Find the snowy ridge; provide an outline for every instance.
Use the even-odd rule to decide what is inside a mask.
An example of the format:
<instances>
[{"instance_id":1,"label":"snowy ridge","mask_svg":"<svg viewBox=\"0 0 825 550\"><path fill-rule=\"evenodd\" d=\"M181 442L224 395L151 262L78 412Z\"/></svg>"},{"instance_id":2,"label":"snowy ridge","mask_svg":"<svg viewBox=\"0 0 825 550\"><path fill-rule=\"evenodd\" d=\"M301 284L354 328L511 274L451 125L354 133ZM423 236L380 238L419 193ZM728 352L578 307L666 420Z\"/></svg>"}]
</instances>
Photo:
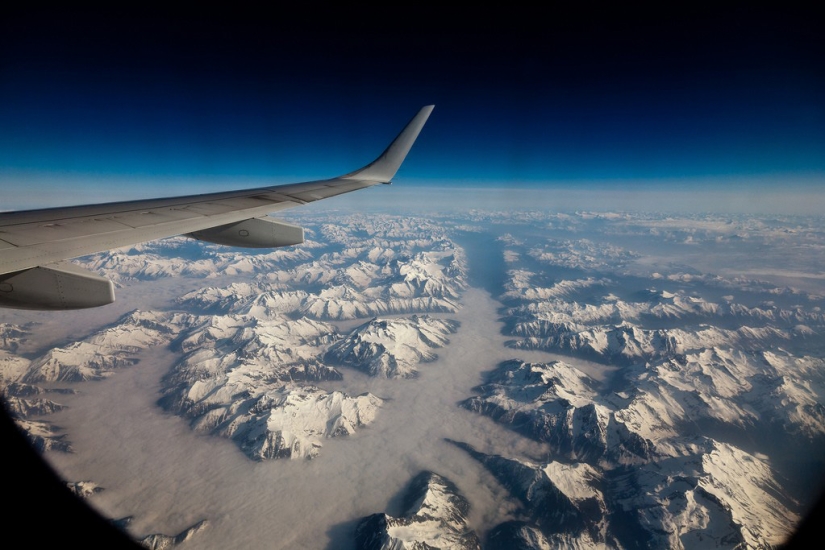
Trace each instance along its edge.
<instances>
[{"instance_id":1,"label":"snowy ridge","mask_svg":"<svg viewBox=\"0 0 825 550\"><path fill-rule=\"evenodd\" d=\"M486 546L487 550L589 550L595 548L609 548L605 544L594 542L586 532L578 536L557 533L547 536L538 529L525 522L519 521L509 521L501 524L492 529L488 535Z\"/></svg>"},{"instance_id":2,"label":"snowy ridge","mask_svg":"<svg viewBox=\"0 0 825 550\"><path fill-rule=\"evenodd\" d=\"M0 390L2 390L6 385L18 380L25 374L31 362L27 359L1 349L0 350Z\"/></svg>"},{"instance_id":3,"label":"snowy ridge","mask_svg":"<svg viewBox=\"0 0 825 550\"><path fill-rule=\"evenodd\" d=\"M8 323L0 323L0 352L4 351L15 352L22 341L30 337L31 331L36 325L36 323L31 322L23 325L16 325Z\"/></svg>"},{"instance_id":4,"label":"snowy ridge","mask_svg":"<svg viewBox=\"0 0 825 550\"><path fill-rule=\"evenodd\" d=\"M579 460L593 464L639 463L653 456L654 450L652 442L641 436L622 421L609 406L600 401L595 390L597 384L581 371L561 362L546 364L525 363L516 360L503 363L490 374L486 383L476 388L483 395L470 398L459 404L466 409L489 416L495 420L512 426L516 430L531 438L548 443L556 455L571 460Z\"/></svg>"},{"instance_id":5,"label":"snowy ridge","mask_svg":"<svg viewBox=\"0 0 825 550\"><path fill-rule=\"evenodd\" d=\"M191 419L205 432L219 424L217 419L231 409L240 407L251 399L294 380L311 380L338 379L341 375L336 370L316 362L315 357L336 337L332 327L318 322L301 319L294 321L285 319L260 321L242 316L214 316L185 335L181 342L181 348L187 355L164 377L161 404L166 408Z\"/></svg>"},{"instance_id":6,"label":"snowy ridge","mask_svg":"<svg viewBox=\"0 0 825 550\"><path fill-rule=\"evenodd\" d=\"M555 266L562 266L567 268L590 269L596 269L615 268L626 264L640 255L620 247L604 243L595 242L588 239L565 240L557 240L549 239L547 243L530 249L527 254L540 262Z\"/></svg>"},{"instance_id":7,"label":"snowy ridge","mask_svg":"<svg viewBox=\"0 0 825 550\"><path fill-rule=\"evenodd\" d=\"M249 316L224 315L210 317L186 333L180 341L180 348L187 354L170 376L171 381L210 378L219 383L231 371L236 378L241 376L267 380L300 378L301 372L308 374L314 365L320 374L316 377L307 375L308 379L340 378L339 374L317 363L314 358L330 344L339 338L334 327L328 324L306 319L293 320L282 316L261 320ZM196 399L200 396L189 396Z\"/></svg>"},{"instance_id":8,"label":"snowy ridge","mask_svg":"<svg viewBox=\"0 0 825 550\"><path fill-rule=\"evenodd\" d=\"M601 490L602 481L601 476L595 469L585 464L567 465L556 463L540 464L481 453L468 444L451 441L484 465L523 506L522 511L524 521L541 532L545 543L554 543L564 547L574 548L589 545L610 543L615 542L608 530L608 508ZM487 540L495 540L497 547L505 548L514 541L493 529Z\"/></svg>"},{"instance_id":9,"label":"snowy ridge","mask_svg":"<svg viewBox=\"0 0 825 550\"><path fill-rule=\"evenodd\" d=\"M341 378L338 371L319 362L318 358L338 337L331 325L308 319L293 320L283 317L261 320L239 315L212 316L186 334L180 344L186 355L163 380L164 388L160 403L167 409L191 419L193 427L199 431L232 438L249 457L258 460L281 458L317 457L323 438L352 434L357 428L373 422L382 401L369 393L354 397L338 392L326 392L310 385L302 386L300 382Z\"/></svg>"},{"instance_id":10,"label":"snowy ridge","mask_svg":"<svg viewBox=\"0 0 825 550\"><path fill-rule=\"evenodd\" d=\"M24 430L34 447L42 451L49 450L72 451L66 434L45 421L26 420L31 416L49 415L66 408L58 402L38 396L47 393L66 393L73 390L57 389L44 390L35 384L48 383L73 383L91 380L100 380L113 374L115 370L134 365L139 361L137 354L146 347L167 344L173 339L181 327L191 323L195 318L187 314L166 314L136 310L121 317L118 322L64 348L54 348L32 361L11 357L4 362L4 352L0 352L0 388L20 428Z\"/></svg>"},{"instance_id":11,"label":"snowy ridge","mask_svg":"<svg viewBox=\"0 0 825 550\"><path fill-rule=\"evenodd\" d=\"M45 420L31 418L47 416L65 409L66 406L42 396L48 393L70 393L66 390L45 390L38 386L16 382L10 382L0 378L0 395L3 399L6 409L19 428L23 431L31 444L40 451L54 450L66 452L71 452L72 448L66 434L61 433L60 429ZM22 368L13 370L15 372L5 371L9 375L14 374L13 379L18 379L24 374L29 362L20 358Z\"/></svg>"},{"instance_id":12,"label":"snowy ridge","mask_svg":"<svg viewBox=\"0 0 825 550\"><path fill-rule=\"evenodd\" d=\"M791 335L780 329L771 327L755 328L745 326L734 330L723 329L708 325L701 325L694 330L676 329L648 330L625 323L612 327L598 327L582 330L570 330L564 326L554 326L556 333L543 338L530 337L507 343L515 349L537 349L578 353L607 362L625 364L640 361L649 361L712 347L733 347L743 349L765 348L774 343L790 340ZM543 330L551 331L551 325L544 325Z\"/></svg>"},{"instance_id":13,"label":"snowy ridge","mask_svg":"<svg viewBox=\"0 0 825 550\"><path fill-rule=\"evenodd\" d=\"M161 534L152 534L144 536L138 541L141 545L150 550L163 550L175 547L190 540L199 533L209 526L209 521L203 520L173 536Z\"/></svg>"},{"instance_id":14,"label":"snowy ridge","mask_svg":"<svg viewBox=\"0 0 825 550\"><path fill-rule=\"evenodd\" d=\"M825 314L806 310L798 306L781 308L774 304L764 304L758 307L750 307L727 301L717 303L706 301L698 297L669 293L664 291L645 293L645 301L624 301L610 294L596 299L596 303L585 303L565 300L558 297L568 291L566 285L561 290L548 297L541 297L554 289L521 289L509 291L502 296L512 302L524 302L519 306L511 308L508 313L515 318L512 335L541 337L553 334L540 330L541 326L566 325L579 328L590 324L621 323L626 321L657 324L661 321L669 321L727 323L749 323L756 327L770 325L792 331L797 327L820 326L825 324ZM573 285L578 282L587 283L587 279L582 281L562 281L558 284L569 283ZM802 329L814 333L810 327ZM524 273L512 275L519 278ZM584 285L573 288L588 288Z\"/></svg>"},{"instance_id":15,"label":"snowy ridge","mask_svg":"<svg viewBox=\"0 0 825 550\"><path fill-rule=\"evenodd\" d=\"M434 360L437 356L432 350L445 345L449 342L447 335L455 332L459 324L454 321L414 315L408 319L374 319L357 328L346 338L332 345L327 354L327 358L336 362L357 368L373 376L389 378L415 378L419 373L414 367L420 363Z\"/></svg>"},{"instance_id":16,"label":"snowy ridge","mask_svg":"<svg viewBox=\"0 0 825 550\"><path fill-rule=\"evenodd\" d=\"M685 433L684 422L707 419L758 435L755 426L778 426L786 436L802 437L806 440L817 440L825 437L825 410L809 382L802 382L801 376L821 381L825 375L825 361L808 357L798 358L778 349L773 352L750 353L719 348L709 348L696 353L657 362L646 368L635 367L624 372L631 388L622 395L607 396L607 402L618 408L616 416L643 436L656 442ZM803 369L807 365L808 377Z\"/></svg>"},{"instance_id":17,"label":"snowy ridge","mask_svg":"<svg viewBox=\"0 0 825 550\"><path fill-rule=\"evenodd\" d=\"M382 513L374 514L363 519L356 528L356 548L363 550L442 549L469 550L480 550L481 546L478 537L467 526L468 501L458 491L453 483L435 473L424 471L417 475L412 481L405 496L405 512L402 517L396 518Z\"/></svg>"},{"instance_id":18,"label":"snowy ridge","mask_svg":"<svg viewBox=\"0 0 825 550\"><path fill-rule=\"evenodd\" d=\"M551 462L544 466L543 471L548 480L563 494L572 501L582 501L591 498L599 498L600 494L594 485L600 481L600 475L595 469L584 463L570 464L564 464L557 462Z\"/></svg>"},{"instance_id":19,"label":"snowy ridge","mask_svg":"<svg viewBox=\"0 0 825 550\"><path fill-rule=\"evenodd\" d=\"M538 364L515 361L505 362L489 375L485 384L474 389L482 394L463 401L461 406L507 424L531 438L549 443L562 456L590 461L596 458L622 462L650 456L659 443L686 433L686 424L705 419L759 437L766 437L755 426L776 426L785 437L814 442L825 439L825 411L811 382L802 382L801 376L821 385L825 379L825 361L808 357L797 358L781 350L757 354L717 348L709 349L643 366L629 367L622 371L627 389L619 392L601 393L597 383L580 371L563 363ZM671 454L669 443L656 451Z\"/></svg>"},{"instance_id":20,"label":"snowy ridge","mask_svg":"<svg viewBox=\"0 0 825 550\"><path fill-rule=\"evenodd\" d=\"M140 244L90 256L73 262L84 268L98 273L117 282L127 282L131 280L148 280L173 277L215 278L218 274L237 275L247 275L270 270L275 266L307 260L311 257L311 249L318 244L306 242L299 247L289 247L251 254L243 250L200 242L183 236Z\"/></svg>"},{"instance_id":21,"label":"snowy ridge","mask_svg":"<svg viewBox=\"0 0 825 550\"><path fill-rule=\"evenodd\" d=\"M188 314L173 313L169 314L157 312L137 310L123 316L115 325L94 334L88 338L63 348L54 348L42 356L32 361L26 373L18 379L26 383L59 382L76 382L101 379L110 376L115 370L136 364L138 360L135 356L139 351L148 347L168 344L174 338L181 327L190 325L198 319Z\"/></svg>"},{"instance_id":22,"label":"snowy ridge","mask_svg":"<svg viewBox=\"0 0 825 550\"><path fill-rule=\"evenodd\" d=\"M110 375L117 369L134 365L138 362L132 355L132 350L113 350L94 345L86 342L77 342L65 348L55 348L33 362L21 380L27 383L60 382L76 382L101 379Z\"/></svg>"},{"instance_id":23,"label":"snowy ridge","mask_svg":"<svg viewBox=\"0 0 825 550\"><path fill-rule=\"evenodd\" d=\"M353 257L345 257L341 254L308 263L292 269L270 273L255 283L236 284L223 289L211 288L187 294L178 301L183 307L212 309L233 313L266 317L276 313L294 313L322 320L345 320L387 314L435 312L456 312L461 291L466 288L464 260L459 249L419 252L413 256L389 259L383 264L375 264L359 258L365 256L381 261L386 259L387 254L376 254L373 250L352 250ZM311 292L301 287L309 288L322 284L322 289Z\"/></svg>"},{"instance_id":24,"label":"snowy ridge","mask_svg":"<svg viewBox=\"0 0 825 550\"><path fill-rule=\"evenodd\" d=\"M36 417L60 410L59 399L32 384L59 384L107 377L160 346L180 355L164 380L160 405L190 421L192 429L232 440L251 460L323 458L328 437L348 437L357 446L360 430L382 420L382 408L394 406L363 390L384 383L352 375L345 365L382 377L426 377L428 364L457 328L454 322L425 315L458 311L467 280L467 258L451 237L465 239L492 288L499 290L510 361L470 366L489 371L480 386L466 389L462 405L533 441L510 434L507 449L492 436L479 442L473 429L466 439L486 452L458 443L479 467L486 468L512 498L499 511L483 511L499 525L485 525L485 548L763 548L782 543L804 508L801 470L821 460L825 442L825 304L821 256L825 241L821 218L792 219L587 212L475 212L437 215L433 218L327 214L300 217L309 239L305 246L260 254L176 238L88 258L81 263L125 284L140 278L191 277L185 288L199 287L167 306L177 311L137 311L81 340L52 350L32 348L29 325L0 325L0 387L38 448L72 450L67 436ZM399 518L377 513L358 524L359 546L366 548L480 547L467 525L467 502L446 479L431 477L414 481ZM349 375L350 394L317 386ZM589 357L591 369L607 366L599 378L572 366ZM155 548L174 544L176 536L150 535ZM171 280L160 284L166 293L180 288Z\"/></svg>"},{"instance_id":25,"label":"snowy ridge","mask_svg":"<svg viewBox=\"0 0 825 550\"><path fill-rule=\"evenodd\" d=\"M553 298L564 298L586 289L606 285L612 282L608 279L596 279L592 277L576 280L563 280L556 282L549 287L539 287L533 281L536 273L521 269L509 270L509 277L505 286L506 292L500 297L504 300L512 299L529 301L538 300L547 300Z\"/></svg>"},{"instance_id":26,"label":"snowy ridge","mask_svg":"<svg viewBox=\"0 0 825 550\"><path fill-rule=\"evenodd\" d=\"M46 422L29 420L17 418L15 420L18 426L24 431L29 442L35 449L42 453L51 450L55 450L65 452L73 452L71 444L66 438L66 434L60 434L58 429Z\"/></svg>"},{"instance_id":27,"label":"snowy ridge","mask_svg":"<svg viewBox=\"0 0 825 550\"><path fill-rule=\"evenodd\" d=\"M48 399L30 399L21 397L14 395L4 395L5 403L10 413L17 418L27 418L30 416L40 416L52 414L64 409L65 406Z\"/></svg>"},{"instance_id":28,"label":"snowy ridge","mask_svg":"<svg viewBox=\"0 0 825 550\"><path fill-rule=\"evenodd\" d=\"M290 265L257 266L248 273L255 274L255 282L233 284L225 288L211 288L189 293L177 301L181 306L235 314L248 314L261 318L280 313L308 316L320 320L344 320L390 314L457 311L459 294L466 288L466 259L463 251L447 238L444 229L426 220L378 216L378 220L368 220L358 216L351 216L346 227L322 224L319 230L333 246L339 244L345 248L303 258L293 258Z\"/></svg>"},{"instance_id":29,"label":"snowy ridge","mask_svg":"<svg viewBox=\"0 0 825 550\"><path fill-rule=\"evenodd\" d=\"M326 289L313 296L308 296L301 308L301 313L317 319L344 320L391 314L430 312L445 312L452 313L458 310L458 302L451 299L428 296L404 298L380 299L372 299L348 287L339 286Z\"/></svg>"},{"instance_id":30,"label":"snowy ridge","mask_svg":"<svg viewBox=\"0 0 825 550\"><path fill-rule=\"evenodd\" d=\"M577 465L592 467L602 481L591 489L601 492L607 508L607 546L763 548L783 542L798 519L797 504L784 490L785 477L793 473L785 464L803 456L820 455L825 445L825 367L820 336L825 330L821 295L746 276L705 273L680 261L689 256L701 264L738 269L737 261L751 266L750 273L820 281L822 265L805 253L794 255L794 270L783 267L789 255L783 243L821 248L822 233L816 220L800 221L789 241L788 222L747 217L723 220L708 216L662 218L658 215L578 213L571 218L539 217L566 232L582 232L587 225L603 236L629 235L652 256L585 239L507 238L502 256L507 269L503 295L506 333L516 338L506 344L516 350L541 350L592 359L618 370L602 384L559 368L556 363L534 364L516 360L500 364L462 405L494 419L531 438L548 444L548 460L567 466ZM541 529L540 517L502 523L487 535L493 547L543 548L575 547L577 543ZM508 474L514 496L524 475L517 467ZM715 264L686 248L707 245ZM586 486L565 487L564 494L586 494ZM752 255L729 262L726 253L739 254L748 249ZM676 253L662 252L662 241L672 243ZM558 476L558 489L574 477Z\"/></svg>"},{"instance_id":31,"label":"snowy ridge","mask_svg":"<svg viewBox=\"0 0 825 550\"><path fill-rule=\"evenodd\" d=\"M216 434L234 439L249 457L256 460L287 458L313 458L317 456L324 438L351 435L359 428L373 422L383 401L368 393L353 397L337 391L328 392L311 387L286 387L269 391L241 406L237 401L224 410L214 409L199 419L194 426L198 429L209 430Z\"/></svg>"},{"instance_id":32,"label":"snowy ridge","mask_svg":"<svg viewBox=\"0 0 825 550\"><path fill-rule=\"evenodd\" d=\"M524 507L521 520L498 525L487 536L493 548L577 548L593 546L622 547L644 539L650 547L684 548L712 546L733 548L742 545L754 549L781 542L799 518L775 496L783 494L770 468L765 462L730 445L719 443L707 438L698 438L684 445L678 457L658 459L643 467L623 467L602 472L585 464L536 463L480 453L467 444L454 442L486 467Z\"/></svg>"},{"instance_id":33,"label":"snowy ridge","mask_svg":"<svg viewBox=\"0 0 825 550\"><path fill-rule=\"evenodd\" d=\"M103 491L104 489L91 481L79 481L77 482L67 482L66 484L69 489L74 495L84 499L88 498L93 495Z\"/></svg>"},{"instance_id":34,"label":"snowy ridge","mask_svg":"<svg viewBox=\"0 0 825 550\"><path fill-rule=\"evenodd\" d=\"M650 534L652 546L683 548L708 545L731 547L742 544L750 548L761 548L768 544L778 544L786 538L799 518L787 508L788 500L783 504L776 497L784 493L774 479L774 474L765 462L732 446L705 438L699 438L682 449L682 456L658 461L646 468L633 470L627 473L618 472L612 477L610 490L614 493L616 505Z\"/></svg>"},{"instance_id":35,"label":"snowy ridge","mask_svg":"<svg viewBox=\"0 0 825 550\"><path fill-rule=\"evenodd\" d=\"M301 290L291 290L279 283L273 284L259 281L254 283L237 283L224 287L210 287L188 293L176 300L180 306L194 310L204 310L214 312L248 316L260 319L276 318L280 315L299 311L304 305L309 297L308 292Z\"/></svg>"}]
</instances>

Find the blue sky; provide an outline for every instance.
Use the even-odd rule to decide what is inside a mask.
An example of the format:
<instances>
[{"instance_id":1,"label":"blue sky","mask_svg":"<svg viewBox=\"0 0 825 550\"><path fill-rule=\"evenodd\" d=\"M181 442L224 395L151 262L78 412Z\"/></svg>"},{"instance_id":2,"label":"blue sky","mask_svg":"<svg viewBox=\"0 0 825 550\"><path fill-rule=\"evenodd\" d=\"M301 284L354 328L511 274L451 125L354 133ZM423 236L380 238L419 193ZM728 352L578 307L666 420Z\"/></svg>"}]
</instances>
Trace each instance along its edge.
<instances>
[{"instance_id":1,"label":"blue sky","mask_svg":"<svg viewBox=\"0 0 825 550\"><path fill-rule=\"evenodd\" d=\"M379 29L361 13L341 11L314 18L283 13L269 18L255 14L137 12L133 14L21 11L4 16L0 36L0 172L4 209L30 207L39 199L54 204L78 202L99 196L115 199L209 191L220 185L243 186L331 177L370 162L421 105L435 103L437 108L397 179L415 185L527 188L651 185L775 186L786 180L811 190L825 184L825 81L819 21L812 12L733 8L715 13L558 12L550 21L540 13L482 13L471 23L460 14L438 12L398 19L387 11L387 25Z\"/></svg>"}]
</instances>

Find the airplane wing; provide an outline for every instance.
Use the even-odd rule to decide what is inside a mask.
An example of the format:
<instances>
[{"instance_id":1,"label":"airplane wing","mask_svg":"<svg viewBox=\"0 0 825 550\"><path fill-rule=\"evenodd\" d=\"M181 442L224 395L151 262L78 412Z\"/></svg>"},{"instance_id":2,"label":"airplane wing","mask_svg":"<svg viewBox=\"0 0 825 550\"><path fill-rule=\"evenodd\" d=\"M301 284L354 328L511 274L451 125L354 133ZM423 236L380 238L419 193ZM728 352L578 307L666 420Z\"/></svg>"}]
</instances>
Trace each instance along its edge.
<instances>
[{"instance_id":1,"label":"airplane wing","mask_svg":"<svg viewBox=\"0 0 825 550\"><path fill-rule=\"evenodd\" d=\"M433 109L431 105L422 108L381 155L369 165L348 174L332 179L243 190L177 197L0 213L0 307L54 310L94 307L114 302L114 287L110 281L64 260L155 239L185 234L196 239L234 246L266 248L299 244L303 242L302 228L271 218L267 214L383 183L390 183Z\"/></svg>"}]
</instances>

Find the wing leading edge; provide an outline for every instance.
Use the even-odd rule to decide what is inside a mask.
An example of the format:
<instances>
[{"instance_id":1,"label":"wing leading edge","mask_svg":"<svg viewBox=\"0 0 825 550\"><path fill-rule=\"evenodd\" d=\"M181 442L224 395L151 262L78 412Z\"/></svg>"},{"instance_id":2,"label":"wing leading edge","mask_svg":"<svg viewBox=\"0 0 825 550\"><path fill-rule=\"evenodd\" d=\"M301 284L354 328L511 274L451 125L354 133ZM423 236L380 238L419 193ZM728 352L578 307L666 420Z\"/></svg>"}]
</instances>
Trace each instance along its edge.
<instances>
[{"instance_id":1,"label":"wing leading edge","mask_svg":"<svg viewBox=\"0 0 825 550\"><path fill-rule=\"evenodd\" d=\"M332 179L207 194L15 212L0 213L0 306L25 309L74 309L104 305L115 300L111 281L63 261L71 258L156 239L185 234L197 239L236 246L255 247L286 246L303 242L303 229L266 216L271 213L383 183L390 183L434 108L430 105L422 108L376 160L361 169Z\"/></svg>"}]
</instances>

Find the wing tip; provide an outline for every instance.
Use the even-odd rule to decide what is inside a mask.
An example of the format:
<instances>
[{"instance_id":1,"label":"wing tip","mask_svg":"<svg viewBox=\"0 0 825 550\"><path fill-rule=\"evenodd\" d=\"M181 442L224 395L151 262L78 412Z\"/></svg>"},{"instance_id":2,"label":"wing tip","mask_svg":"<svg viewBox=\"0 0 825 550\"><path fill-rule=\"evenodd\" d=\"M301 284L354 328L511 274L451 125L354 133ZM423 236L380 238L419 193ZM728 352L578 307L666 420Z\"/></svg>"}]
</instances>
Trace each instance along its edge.
<instances>
[{"instance_id":1,"label":"wing tip","mask_svg":"<svg viewBox=\"0 0 825 550\"><path fill-rule=\"evenodd\" d=\"M422 107L381 155L365 167L340 177L351 179L361 179L384 183L389 183L400 167L435 106L431 104Z\"/></svg>"}]
</instances>

